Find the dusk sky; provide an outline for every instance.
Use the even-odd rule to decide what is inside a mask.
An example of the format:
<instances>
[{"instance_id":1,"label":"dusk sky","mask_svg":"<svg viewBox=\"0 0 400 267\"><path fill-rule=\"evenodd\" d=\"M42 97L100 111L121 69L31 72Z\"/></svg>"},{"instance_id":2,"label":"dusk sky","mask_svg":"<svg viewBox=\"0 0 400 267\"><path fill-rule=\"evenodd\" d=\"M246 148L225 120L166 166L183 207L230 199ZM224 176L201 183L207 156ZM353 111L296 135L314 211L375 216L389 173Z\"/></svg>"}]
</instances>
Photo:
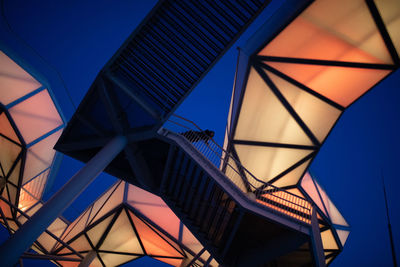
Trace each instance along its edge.
<instances>
[{"instance_id":1,"label":"dusk sky","mask_svg":"<svg viewBox=\"0 0 400 267\"><path fill-rule=\"evenodd\" d=\"M325 189L351 227L351 232L343 251L330 266L392 266L392 263L383 194L381 175L385 178L386 187L397 257L400 261L400 195L398 191L400 184L398 174L400 160L400 71L398 70L349 107L343 114L312 164L310 170ZM50 75L49 80L58 80L58 84L51 88L67 121L71 116L100 70L155 4L156 0L86 1L39 1L1 0L3 10L0 22L0 41L13 40L20 43L20 47L9 47L16 53L22 55L34 55L29 59L24 59L42 76ZM284 1L273 1L214 67L178 109L176 113L193 121L204 129L213 129L216 133L216 141L222 145L237 59L237 47L243 46L252 35ZM64 214L67 219L72 221L95 199L117 179L103 173L73 204ZM52 186L47 189L46 199L59 189L83 164L64 156L60 170ZM150 259L140 259L124 266L167 266ZM12 30L6 38L3 34L9 25ZM36 261L30 261L26 266L38 266Z\"/></svg>"}]
</instances>

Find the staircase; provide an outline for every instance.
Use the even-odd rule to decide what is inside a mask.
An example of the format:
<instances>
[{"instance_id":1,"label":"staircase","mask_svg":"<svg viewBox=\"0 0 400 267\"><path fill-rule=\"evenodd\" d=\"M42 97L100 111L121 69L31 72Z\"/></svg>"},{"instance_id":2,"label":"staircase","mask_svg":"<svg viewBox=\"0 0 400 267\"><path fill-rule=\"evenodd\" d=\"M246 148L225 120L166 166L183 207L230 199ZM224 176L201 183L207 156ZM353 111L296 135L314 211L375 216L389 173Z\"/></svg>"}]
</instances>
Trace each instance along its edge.
<instances>
[{"instance_id":1,"label":"staircase","mask_svg":"<svg viewBox=\"0 0 400 267\"><path fill-rule=\"evenodd\" d=\"M222 157L231 157L222 151L217 154L217 148L212 139L206 141L194 141L181 134L183 129L173 132L163 128L158 132L171 143L166 164L160 187L160 194L163 199L220 264L235 265L254 249L259 249L270 246L282 237L300 242L295 244L292 250L308 242L310 238L311 206L306 200L280 189L267 184L259 180L254 180L259 186L261 182L265 190L257 191L258 186L250 183L243 187L236 184L239 180L233 180L228 176L226 164L222 173L222 162L227 162ZM282 248L275 253L288 253L286 243L281 241ZM237 174L244 171L249 172L240 164L240 169L236 168ZM179 128L184 124L180 121ZM192 128L192 132L198 128Z\"/></svg>"}]
</instances>

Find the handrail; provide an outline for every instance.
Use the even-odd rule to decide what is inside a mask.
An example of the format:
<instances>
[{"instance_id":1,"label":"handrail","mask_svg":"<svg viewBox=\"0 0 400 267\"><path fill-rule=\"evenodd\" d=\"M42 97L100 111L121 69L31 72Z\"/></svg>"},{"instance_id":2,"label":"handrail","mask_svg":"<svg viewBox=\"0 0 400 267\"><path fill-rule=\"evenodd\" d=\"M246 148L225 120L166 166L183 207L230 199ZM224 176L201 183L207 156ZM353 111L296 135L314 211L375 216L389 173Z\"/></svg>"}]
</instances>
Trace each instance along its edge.
<instances>
[{"instance_id":1,"label":"handrail","mask_svg":"<svg viewBox=\"0 0 400 267\"><path fill-rule=\"evenodd\" d=\"M292 193L261 180L256 177L249 171L234 157L220 146L212 137L210 131L204 131L195 123L174 113L164 125L164 128L183 136L201 153L222 172L244 193L250 198L257 202L279 210L284 213L295 215L305 218L303 221L309 222L312 210L311 204L305 199ZM263 190L258 190L262 186Z\"/></svg>"}]
</instances>

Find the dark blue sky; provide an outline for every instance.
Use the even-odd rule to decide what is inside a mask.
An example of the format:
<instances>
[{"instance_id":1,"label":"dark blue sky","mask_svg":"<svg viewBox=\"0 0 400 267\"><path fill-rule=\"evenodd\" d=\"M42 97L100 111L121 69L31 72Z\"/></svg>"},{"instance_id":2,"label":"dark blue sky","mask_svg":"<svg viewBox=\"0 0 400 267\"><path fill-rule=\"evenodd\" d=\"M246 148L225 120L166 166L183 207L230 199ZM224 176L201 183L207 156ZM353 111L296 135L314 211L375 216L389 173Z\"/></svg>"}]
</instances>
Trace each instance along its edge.
<instances>
[{"instance_id":1,"label":"dark blue sky","mask_svg":"<svg viewBox=\"0 0 400 267\"><path fill-rule=\"evenodd\" d=\"M400 97L400 72L397 71L351 106L344 114L326 141L311 167L312 171L351 226L352 230L344 250L331 266L391 266L391 258L381 179L382 172L386 182L397 255L400 259L400 200L398 170L400 163L400 108L398 104ZM155 0L137 1L40 1L39 5L33 1L4 0L4 14L14 33L9 37L25 44L15 49L17 53L26 48L38 62L27 62L35 66L44 66L37 72L53 75L48 79L57 80L61 76L73 102L77 106L99 71L155 3ZM215 129L218 140L222 144L237 57L237 47L242 45L281 3L281 0L273 2L214 67L176 112L194 121L203 128ZM116 180L103 173L72 206L64 215L69 219L73 219L102 192ZM65 156L60 171L48 195L56 190L81 167L81 164ZM61 82L53 90L67 120L72 114L74 109ZM147 260L129 264L129 266L154 266L154 262ZM0 23L4 26L3 17Z\"/></svg>"}]
</instances>

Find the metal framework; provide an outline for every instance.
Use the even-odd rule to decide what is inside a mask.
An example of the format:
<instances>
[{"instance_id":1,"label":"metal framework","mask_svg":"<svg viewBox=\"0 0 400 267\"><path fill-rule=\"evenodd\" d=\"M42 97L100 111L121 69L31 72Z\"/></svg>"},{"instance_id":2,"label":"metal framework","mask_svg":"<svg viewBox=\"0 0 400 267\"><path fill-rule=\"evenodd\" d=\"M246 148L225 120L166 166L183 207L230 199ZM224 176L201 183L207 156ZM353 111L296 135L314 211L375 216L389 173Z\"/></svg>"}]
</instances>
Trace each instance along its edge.
<instances>
[{"instance_id":1,"label":"metal framework","mask_svg":"<svg viewBox=\"0 0 400 267\"><path fill-rule=\"evenodd\" d=\"M234 88L226 131L225 147L228 152L236 156L238 161L260 179L298 195L302 196L316 204L324 246L326 260L328 264L339 254L348 235L348 225L321 188L311 176L306 172L327 137L346 108L393 72L400 67L398 36L392 24L399 9L394 2L366 1L322 1L291 1L292 8L278 11L272 19L264 25L240 52ZM330 230L334 241L329 246L326 235ZM267 185L261 185L255 192L267 192ZM226 159L222 164L229 164Z\"/></svg>"}]
</instances>

